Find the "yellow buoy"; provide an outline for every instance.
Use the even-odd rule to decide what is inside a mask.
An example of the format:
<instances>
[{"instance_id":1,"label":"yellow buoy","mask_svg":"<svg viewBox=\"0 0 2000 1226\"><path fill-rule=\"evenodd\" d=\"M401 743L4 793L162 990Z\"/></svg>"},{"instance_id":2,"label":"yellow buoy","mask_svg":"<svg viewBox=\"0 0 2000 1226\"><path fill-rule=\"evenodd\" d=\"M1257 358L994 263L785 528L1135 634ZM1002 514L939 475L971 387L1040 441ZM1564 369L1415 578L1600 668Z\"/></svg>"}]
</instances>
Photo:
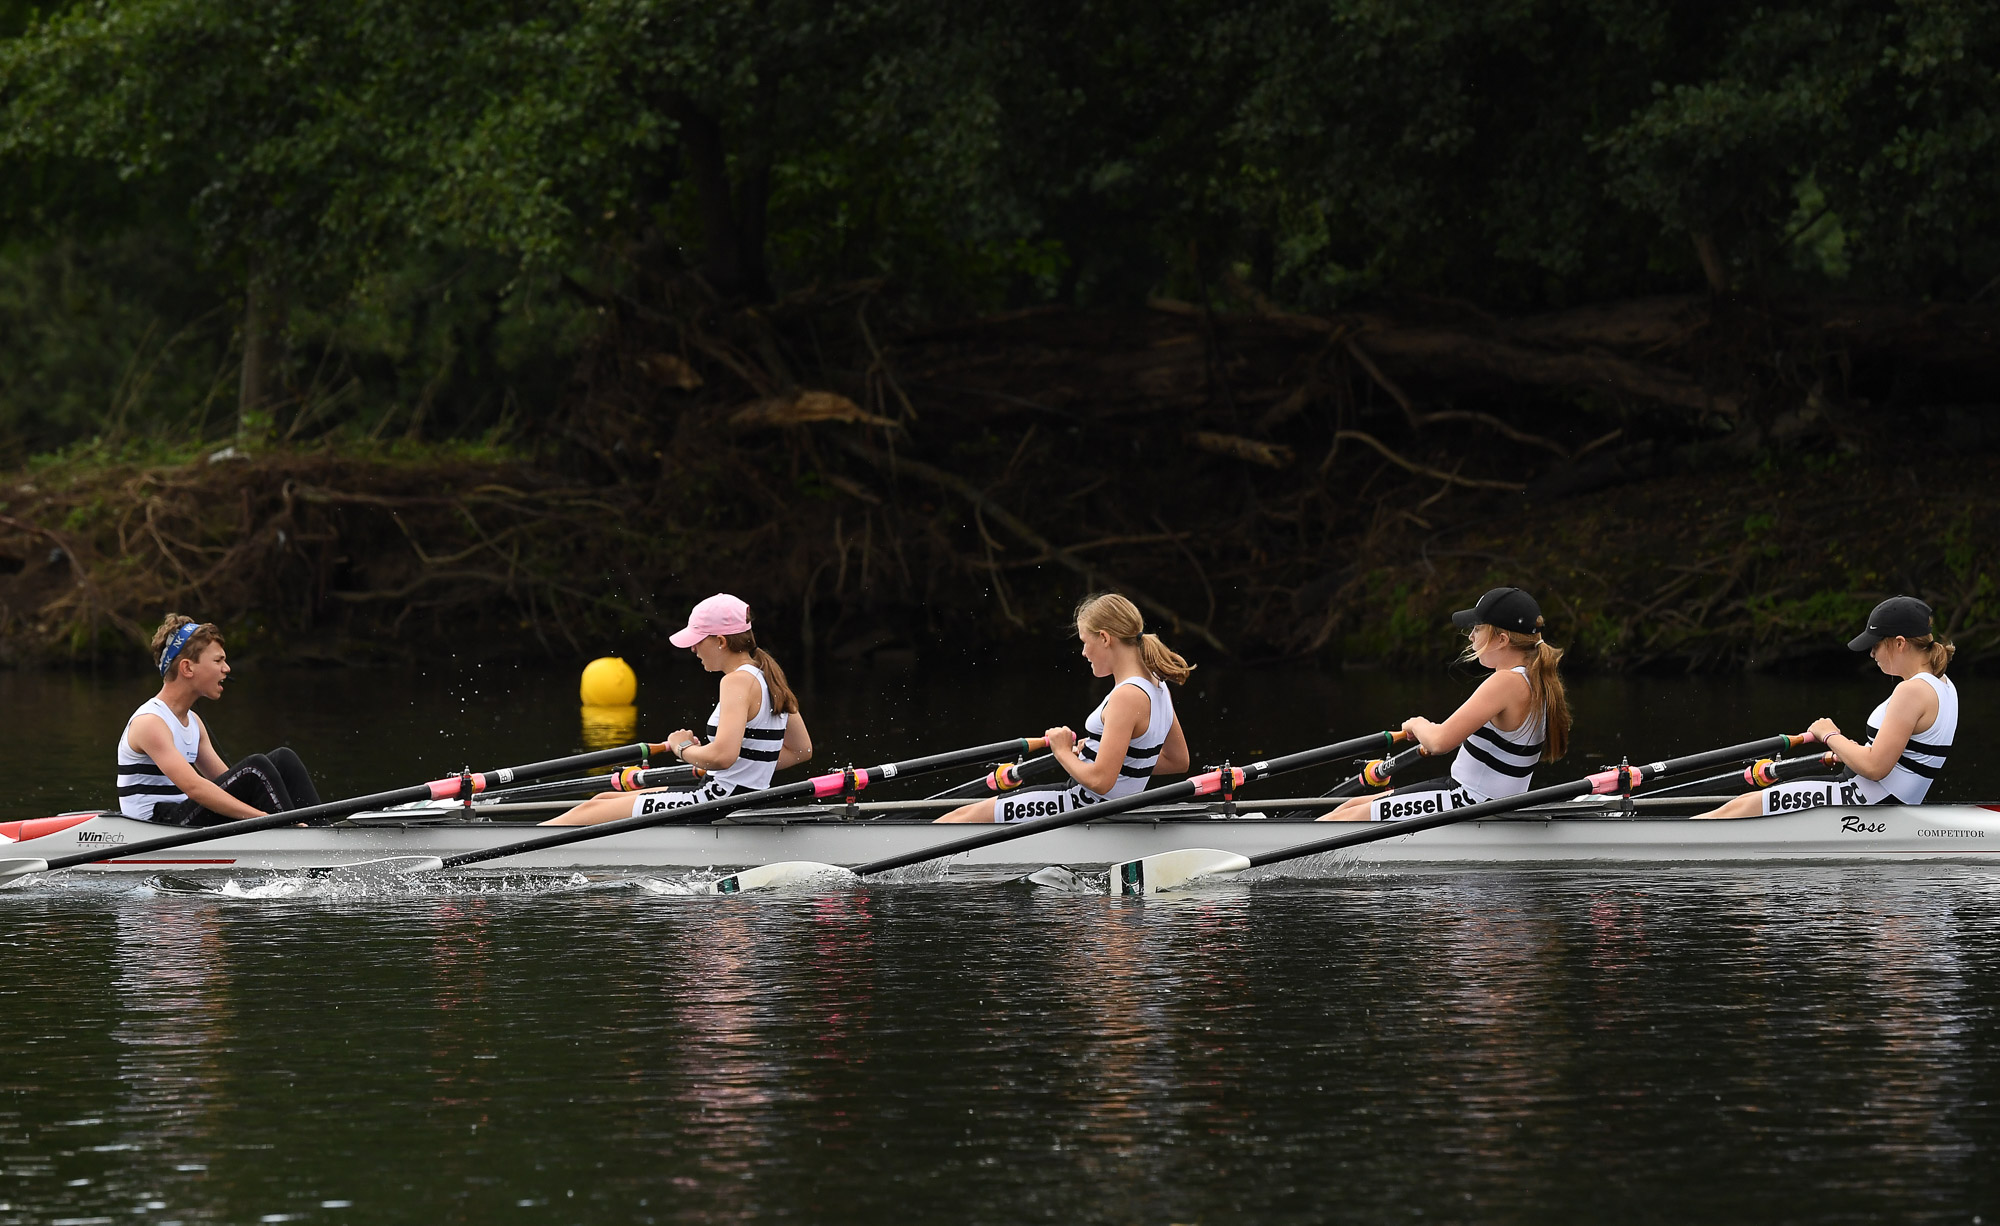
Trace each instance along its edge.
<instances>
[{"instance_id":1,"label":"yellow buoy","mask_svg":"<svg viewBox=\"0 0 2000 1226\"><path fill-rule=\"evenodd\" d=\"M634 702L636 695L637 683L635 674L629 665L619 657L603 657L591 661L583 671L580 684L580 699L583 704L593 706L623 706Z\"/></svg>"}]
</instances>

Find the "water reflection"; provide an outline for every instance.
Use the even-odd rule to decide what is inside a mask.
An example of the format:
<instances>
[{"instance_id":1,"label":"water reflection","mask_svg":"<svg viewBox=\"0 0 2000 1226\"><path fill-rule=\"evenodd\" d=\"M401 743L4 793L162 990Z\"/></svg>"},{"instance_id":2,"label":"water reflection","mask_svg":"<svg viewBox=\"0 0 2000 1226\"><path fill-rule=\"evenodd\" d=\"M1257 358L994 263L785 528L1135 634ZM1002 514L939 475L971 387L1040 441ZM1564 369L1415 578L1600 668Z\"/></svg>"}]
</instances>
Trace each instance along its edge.
<instances>
[{"instance_id":1,"label":"water reflection","mask_svg":"<svg viewBox=\"0 0 2000 1226\"><path fill-rule=\"evenodd\" d=\"M108 1033L112 1061L8 1058L0 1129L39 1219L102 1216L126 1220L153 1190L184 1220L252 1221L348 1198L405 1220L488 1220L532 1210L561 1221L728 1220L1190 1221L1504 1217L1899 1218L1978 1211L1989 1190L1981 1155L2000 1140L2000 1043L2000 877L1918 866L1889 869L1512 871L1272 882L1161 901L1048 895L962 883L928 883L749 901L658 896L611 881L569 889L335 902L233 899L98 886L0 898L10 933L105 935L98 962L27 961L7 1005L18 1032L72 1047ZM94 1100L117 1122L118 1137L69 1137Z\"/></svg>"},{"instance_id":2,"label":"water reflection","mask_svg":"<svg viewBox=\"0 0 2000 1226\"><path fill-rule=\"evenodd\" d=\"M237 1021L219 907L213 904L156 906L144 895L126 900L114 912L116 1020L112 1033L118 1048L118 1075L126 1093L118 1114L129 1122L132 1138L165 1139L174 1153L195 1162L213 1155L220 1120L230 1106L230 1069L225 1057L235 1036Z\"/></svg>"}]
</instances>

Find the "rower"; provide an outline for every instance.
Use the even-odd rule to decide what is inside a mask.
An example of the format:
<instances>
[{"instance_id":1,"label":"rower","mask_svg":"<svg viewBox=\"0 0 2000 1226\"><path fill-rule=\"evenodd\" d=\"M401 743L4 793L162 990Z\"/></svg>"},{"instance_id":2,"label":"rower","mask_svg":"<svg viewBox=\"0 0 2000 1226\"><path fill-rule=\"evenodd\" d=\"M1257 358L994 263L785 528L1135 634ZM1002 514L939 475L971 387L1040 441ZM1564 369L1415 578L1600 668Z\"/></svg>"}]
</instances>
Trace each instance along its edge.
<instances>
[{"instance_id":1,"label":"rower","mask_svg":"<svg viewBox=\"0 0 2000 1226\"><path fill-rule=\"evenodd\" d=\"M159 693L138 708L128 720L117 747L117 791L123 816L163 824L204 827L322 803L304 764L291 749L282 747L247 757L232 768L216 753L203 720L192 710L197 699L219 700L231 671L218 627L170 612L151 639L151 651L162 681Z\"/></svg>"},{"instance_id":2,"label":"rower","mask_svg":"<svg viewBox=\"0 0 2000 1226\"><path fill-rule=\"evenodd\" d=\"M1141 612L1124 596L1107 592L1086 598L1076 609L1075 622L1082 653L1095 677L1114 677L1114 687L1086 719L1086 731L1081 740L1066 726L1046 730L1050 752L1069 775L1069 781L1026 786L1014 792L965 805L936 820L943 823L1013 822L1058 814L1144 789L1153 775L1186 773L1191 758L1166 683L1184 684L1194 668L1153 634L1145 632Z\"/></svg>"},{"instance_id":3,"label":"rower","mask_svg":"<svg viewBox=\"0 0 2000 1226\"><path fill-rule=\"evenodd\" d=\"M689 788L601 793L543 825L589 825L683 808L743 791L769 788L775 772L810 760L813 746L796 698L777 662L755 642L750 606L730 594L716 594L696 604L685 627L669 637L674 646L691 650L706 671L721 673L718 700L707 722L707 742L685 727L672 732L667 742L677 758L706 772L706 779Z\"/></svg>"},{"instance_id":4,"label":"rower","mask_svg":"<svg viewBox=\"0 0 2000 1226\"><path fill-rule=\"evenodd\" d=\"M1790 812L1813 807L1922 803L1953 746L1960 705L1954 684L1944 676L1956 649L1934 633L1931 608L1919 599L1899 595L1879 603L1870 614L1865 630L1847 644L1852 651L1867 651L1881 672L1901 679L1888 698L1874 709L1867 721L1868 742L1861 743L1843 733L1829 717L1815 720L1807 730L1840 760L1847 771L1841 780L1795 780L1738 796L1701 818L1739 818Z\"/></svg>"},{"instance_id":5,"label":"rower","mask_svg":"<svg viewBox=\"0 0 2000 1226\"><path fill-rule=\"evenodd\" d=\"M1554 761L1566 753L1571 718L1558 667L1564 651L1544 641L1542 612L1531 594L1513 586L1486 591L1473 608L1453 613L1453 625L1469 638L1460 660L1477 663L1493 671L1444 723L1417 717L1406 720L1401 727L1432 757L1459 750L1447 775L1442 778L1369 796L1356 796L1317 820L1401 820L1517 795L1529 790L1536 761Z\"/></svg>"}]
</instances>

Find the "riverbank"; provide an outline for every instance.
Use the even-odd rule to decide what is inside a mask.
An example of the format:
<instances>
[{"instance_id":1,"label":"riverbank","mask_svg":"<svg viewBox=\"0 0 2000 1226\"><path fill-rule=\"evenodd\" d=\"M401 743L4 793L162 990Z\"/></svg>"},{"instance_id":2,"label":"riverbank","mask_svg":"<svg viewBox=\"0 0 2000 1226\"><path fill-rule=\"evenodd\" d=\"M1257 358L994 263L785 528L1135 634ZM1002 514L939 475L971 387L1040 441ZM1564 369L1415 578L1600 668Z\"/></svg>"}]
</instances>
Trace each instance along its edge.
<instances>
[{"instance_id":1,"label":"riverbank","mask_svg":"<svg viewBox=\"0 0 2000 1226\"><path fill-rule=\"evenodd\" d=\"M1432 664L1452 648L1445 617L1490 585L1515 582L1537 592L1574 666L1612 672L1853 667L1841 646L1876 599L1902 591L1930 600L1971 666L2000 656L2000 603L1994 596L2000 500L1992 459L1978 453L1883 465L1836 452L1621 477L1607 486L1551 500L1486 488L1396 503L1322 483L1321 498L1345 498L1350 531L1302 541L1267 507L1253 531L1220 531L1260 489L1255 479L1207 454L1118 476L1126 503L1148 501L1152 532L1106 532L1087 509L1039 530L1007 508L1011 470L985 466L995 440L969 440L958 470L896 455L896 433L861 420L789 423L772 446L676 462L656 479L582 479L546 462L466 450L346 455L310 450L130 461L93 456L46 463L0 479L0 658L14 667L127 659L169 608L223 623L235 650L290 662L395 663L435 653L573 659L613 649L646 660L692 601L720 586L750 599L769 638L792 652L840 660L989 650L1057 656L1068 606L1086 589L1113 585L1141 597L1155 626L1195 657L1256 663L1305 658L1348 666Z\"/></svg>"}]
</instances>

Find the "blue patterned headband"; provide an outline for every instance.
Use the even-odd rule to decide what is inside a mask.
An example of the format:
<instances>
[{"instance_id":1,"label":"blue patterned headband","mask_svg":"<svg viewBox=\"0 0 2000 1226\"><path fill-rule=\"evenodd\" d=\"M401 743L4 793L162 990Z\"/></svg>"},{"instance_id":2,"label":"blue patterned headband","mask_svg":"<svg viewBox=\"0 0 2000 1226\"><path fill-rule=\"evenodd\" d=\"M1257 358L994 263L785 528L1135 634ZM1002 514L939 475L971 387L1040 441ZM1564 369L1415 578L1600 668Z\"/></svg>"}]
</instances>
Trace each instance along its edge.
<instances>
[{"instance_id":1,"label":"blue patterned headband","mask_svg":"<svg viewBox=\"0 0 2000 1226\"><path fill-rule=\"evenodd\" d=\"M169 639L158 664L160 674L165 677L172 663L199 627L196 623L190 622L178 628Z\"/></svg>"}]
</instances>

